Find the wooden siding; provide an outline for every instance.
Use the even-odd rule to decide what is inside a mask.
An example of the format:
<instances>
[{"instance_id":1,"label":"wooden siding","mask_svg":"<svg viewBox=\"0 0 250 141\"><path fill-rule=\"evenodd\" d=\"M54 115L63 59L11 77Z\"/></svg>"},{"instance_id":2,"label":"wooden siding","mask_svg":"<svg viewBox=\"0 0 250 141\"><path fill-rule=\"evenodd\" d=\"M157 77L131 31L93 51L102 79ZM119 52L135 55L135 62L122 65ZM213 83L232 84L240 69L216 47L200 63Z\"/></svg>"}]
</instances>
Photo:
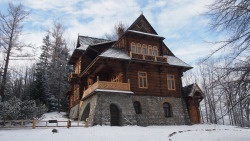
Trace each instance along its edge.
<instances>
[{"instance_id":1,"label":"wooden siding","mask_svg":"<svg viewBox=\"0 0 250 141\"><path fill-rule=\"evenodd\" d=\"M132 91L136 94L141 95L160 96L179 97L180 97L180 87L181 83L179 81L179 77L180 77L179 73L178 68L170 67L155 65L150 65L141 63L137 63L133 62L135 63L131 63L128 73L128 78L130 79L131 87L131 91ZM147 77L148 87L147 89L138 87L138 71L147 72ZM170 74L175 76L175 90L168 90L167 83L167 74Z\"/></svg>"}]
</instances>

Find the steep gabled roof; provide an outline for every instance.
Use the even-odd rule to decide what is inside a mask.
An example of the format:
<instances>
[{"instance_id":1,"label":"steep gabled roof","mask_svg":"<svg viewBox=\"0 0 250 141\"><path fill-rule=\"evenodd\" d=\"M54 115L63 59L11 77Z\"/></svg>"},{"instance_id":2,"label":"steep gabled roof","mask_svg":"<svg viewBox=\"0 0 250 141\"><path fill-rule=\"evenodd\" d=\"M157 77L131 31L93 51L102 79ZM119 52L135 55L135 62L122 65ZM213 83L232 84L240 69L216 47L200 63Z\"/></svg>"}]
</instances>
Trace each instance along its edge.
<instances>
[{"instance_id":1,"label":"steep gabled roof","mask_svg":"<svg viewBox=\"0 0 250 141\"><path fill-rule=\"evenodd\" d=\"M92 45L104 42L111 41L109 40L103 39L91 37L85 36L78 36L77 47L78 48L80 48L82 50L86 50L89 45Z\"/></svg>"},{"instance_id":2,"label":"steep gabled roof","mask_svg":"<svg viewBox=\"0 0 250 141\"><path fill-rule=\"evenodd\" d=\"M144 16L142 13L134 22L127 30L131 30L143 32L153 34L158 35L157 33L151 25Z\"/></svg>"},{"instance_id":3,"label":"steep gabled roof","mask_svg":"<svg viewBox=\"0 0 250 141\"><path fill-rule=\"evenodd\" d=\"M205 94L204 94L196 83L188 85L184 87L183 88L183 93L184 97L194 97L202 99L205 97ZM198 91L199 95L196 94Z\"/></svg>"},{"instance_id":4,"label":"steep gabled roof","mask_svg":"<svg viewBox=\"0 0 250 141\"><path fill-rule=\"evenodd\" d=\"M76 48L72 54L72 55L69 61L68 62L69 65L74 65L75 61L78 60L78 59L82 54L90 45L94 45L102 43L112 42L109 40L103 39L91 37L85 36L78 36L77 44Z\"/></svg>"}]
</instances>

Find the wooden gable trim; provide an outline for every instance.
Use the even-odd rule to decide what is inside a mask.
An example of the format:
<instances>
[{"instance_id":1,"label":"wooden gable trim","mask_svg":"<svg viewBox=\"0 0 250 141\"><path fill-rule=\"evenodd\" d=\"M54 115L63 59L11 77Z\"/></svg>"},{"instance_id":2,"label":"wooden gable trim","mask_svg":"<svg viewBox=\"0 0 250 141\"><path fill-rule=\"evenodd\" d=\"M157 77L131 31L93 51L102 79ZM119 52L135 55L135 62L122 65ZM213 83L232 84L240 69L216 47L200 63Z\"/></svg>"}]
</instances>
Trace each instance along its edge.
<instances>
[{"instance_id":1,"label":"wooden gable trim","mask_svg":"<svg viewBox=\"0 0 250 141\"><path fill-rule=\"evenodd\" d=\"M140 22L141 19L145 21L147 24L152 30L154 34L159 35L157 33L152 26L148 21L142 13L133 23L127 30L132 30L132 26L133 27L139 22Z\"/></svg>"}]
</instances>

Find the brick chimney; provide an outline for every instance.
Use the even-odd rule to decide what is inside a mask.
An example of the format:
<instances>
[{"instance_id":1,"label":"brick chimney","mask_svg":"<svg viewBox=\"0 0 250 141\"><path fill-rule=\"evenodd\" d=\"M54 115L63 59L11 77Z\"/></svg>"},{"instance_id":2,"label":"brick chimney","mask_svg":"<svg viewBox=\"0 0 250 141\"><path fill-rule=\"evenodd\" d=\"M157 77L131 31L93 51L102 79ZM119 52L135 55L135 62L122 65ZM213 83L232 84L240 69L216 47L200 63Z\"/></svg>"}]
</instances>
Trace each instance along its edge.
<instances>
[{"instance_id":1,"label":"brick chimney","mask_svg":"<svg viewBox=\"0 0 250 141\"><path fill-rule=\"evenodd\" d=\"M124 27L119 26L117 30L119 31L117 31L118 37L118 39L121 37L124 32Z\"/></svg>"}]
</instances>

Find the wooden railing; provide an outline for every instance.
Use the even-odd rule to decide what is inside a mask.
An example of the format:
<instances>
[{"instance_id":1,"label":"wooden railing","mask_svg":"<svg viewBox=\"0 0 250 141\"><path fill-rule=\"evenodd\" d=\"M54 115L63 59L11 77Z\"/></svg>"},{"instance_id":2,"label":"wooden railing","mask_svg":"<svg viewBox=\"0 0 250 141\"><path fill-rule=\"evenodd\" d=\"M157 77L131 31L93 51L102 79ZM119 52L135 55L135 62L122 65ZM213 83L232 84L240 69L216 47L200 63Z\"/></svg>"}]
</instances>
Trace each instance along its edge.
<instances>
[{"instance_id":1,"label":"wooden railing","mask_svg":"<svg viewBox=\"0 0 250 141\"><path fill-rule=\"evenodd\" d=\"M130 52L130 58L133 58L143 60L152 61L156 61L166 63L168 63L168 58L167 57L157 56L150 55L144 54L139 54Z\"/></svg>"},{"instance_id":2,"label":"wooden railing","mask_svg":"<svg viewBox=\"0 0 250 141\"><path fill-rule=\"evenodd\" d=\"M101 89L114 90L126 91L130 91L130 82L128 79L128 83L120 83L116 82L100 81L99 80L91 86L86 90L84 92L82 98L84 98L97 89Z\"/></svg>"},{"instance_id":3,"label":"wooden railing","mask_svg":"<svg viewBox=\"0 0 250 141\"><path fill-rule=\"evenodd\" d=\"M32 127L33 129L37 127L68 127L66 128L73 127L88 127L88 120L84 121L69 121L71 120L66 121L48 120L48 121L30 120L14 120L6 121L0 120L0 128L17 128Z\"/></svg>"},{"instance_id":4,"label":"wooden railing","mask_svg":"<svg viewBox=\"0 0 250 141\"><path fill-rule=\"evenodd\" d=\"M68 77L68 82L71 82L72 80L77 78L78 74L76 73L71 73Z\"/></svg>"}]
</instances>

